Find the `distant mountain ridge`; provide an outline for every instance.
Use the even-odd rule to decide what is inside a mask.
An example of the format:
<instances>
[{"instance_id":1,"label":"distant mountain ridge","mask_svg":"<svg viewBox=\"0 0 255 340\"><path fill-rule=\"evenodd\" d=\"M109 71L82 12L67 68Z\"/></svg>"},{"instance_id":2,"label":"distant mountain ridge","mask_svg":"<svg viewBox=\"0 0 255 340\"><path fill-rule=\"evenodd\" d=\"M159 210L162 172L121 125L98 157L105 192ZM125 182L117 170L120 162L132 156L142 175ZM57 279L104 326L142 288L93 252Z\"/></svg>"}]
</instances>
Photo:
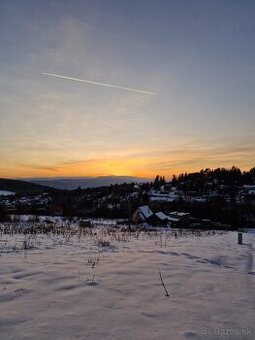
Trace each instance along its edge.
<instances>
[{"instance_id":1,"label":"distant mountain ridge","mask_svg":"<svg viewBox=\"0 0 255 340\"><path fill-rule=\"evenodd\" d=\"M76 190L79 186L83 189L90 187L94 187L94 188L103 186L107 186L117 184L137 182L135 183L141 183L149 181L149 179L142 178L129 176L99 176L97 177L65 177L43 178L27 178L21 180L41 185L58 189Z\"/></svg>"},{"instance_id":2,"label":"distant mountain ridge","mask_svg":"<svg viewBox=\"0 0 255 340\"><path fill-rule=\"evenodd\" d=\"M43 185L22 180L0 178L0 190L5 191L7 191L24 194L48 191L47 192L54 190L52 187L50 187Z\"/></svg>"}]
</instances>

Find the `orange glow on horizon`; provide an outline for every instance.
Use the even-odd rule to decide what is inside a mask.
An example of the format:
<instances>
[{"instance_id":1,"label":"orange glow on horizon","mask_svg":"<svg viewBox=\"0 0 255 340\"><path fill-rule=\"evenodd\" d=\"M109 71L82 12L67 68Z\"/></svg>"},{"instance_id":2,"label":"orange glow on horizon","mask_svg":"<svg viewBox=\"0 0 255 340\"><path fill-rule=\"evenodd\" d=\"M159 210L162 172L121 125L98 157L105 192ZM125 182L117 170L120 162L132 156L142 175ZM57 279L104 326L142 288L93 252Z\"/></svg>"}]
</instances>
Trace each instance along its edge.
<instances>
[{"instance_id":1,"label":"orange glow on horizon","mask_svg":"<svg viewBox=\"0 0 255 340\"><path fill-rule=\"evenodd\" d=\"M234 165L239 166L242 171L250 170L254 165L248 165L244 162L238 164L233 162L233 160L226 161L221 163L212 160L209 162L201 162L201 160L197 161L195 156L189 155L189 157L184 159L180 156L176 156L169 161L169 157L146 157L146 156L137 158L119 157L116 156L111 158L94 159L67 163L54 166L25 166L13 165L12 170L8 171L0 170L0 177L5 178L20 178L43 177L51 178L52 177L86 177L109 176L128 176L154 179L157 174L163 175L167 179L171 179L173 174L177 175L181 173L200 171L201 169L210 168L212 169L220 167L224 167L229 168Z\"/></svg>"}]
</instances>

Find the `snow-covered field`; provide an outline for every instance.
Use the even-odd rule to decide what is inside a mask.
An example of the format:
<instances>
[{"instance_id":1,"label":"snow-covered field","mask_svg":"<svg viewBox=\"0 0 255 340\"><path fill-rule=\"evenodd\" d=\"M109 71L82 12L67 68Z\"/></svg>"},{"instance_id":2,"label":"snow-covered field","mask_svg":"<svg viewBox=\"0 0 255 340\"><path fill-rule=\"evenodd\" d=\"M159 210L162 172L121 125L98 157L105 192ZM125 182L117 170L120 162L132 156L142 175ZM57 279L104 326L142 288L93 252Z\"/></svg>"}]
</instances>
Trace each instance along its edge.
<instances>
[{"instance_id":1,"label":"snow-covered field","mask_svg":"<svg viewBox=\"0 0 255 340\"><path fill-rule=\"evenodd\" d=\"M0 339L57 339L61 340L80 339L90 340L107 339L125 340L138 339L151 340L188 339L255 339L255 300L254 235L244 233L244 245L237 245L237 233L196 233L169 231L149 232L126 232L112 228L80 229L76 226L44 230L31 234L22 234L14 232L18 225L6 224L0 231ZM160 271L169 296L167 297L159 275ZM19 224L20 231L24 228Z\"/></svg>"}]
</instances>

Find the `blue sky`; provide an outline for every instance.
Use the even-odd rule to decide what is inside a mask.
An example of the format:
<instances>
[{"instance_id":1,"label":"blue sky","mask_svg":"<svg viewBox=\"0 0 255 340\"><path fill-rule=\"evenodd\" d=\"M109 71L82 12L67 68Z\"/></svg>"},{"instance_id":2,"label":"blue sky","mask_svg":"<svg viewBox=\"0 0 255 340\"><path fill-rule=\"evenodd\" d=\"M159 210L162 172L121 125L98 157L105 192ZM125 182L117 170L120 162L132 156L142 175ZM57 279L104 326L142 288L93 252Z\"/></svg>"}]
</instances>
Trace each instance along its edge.
<instances>
[{"instance_id":1,"label":"blue sky","mask_svg":"<svg viewBox=\"0 0 255 340\"><path fill-rule=\"evenodd\" d=\"M255 152L255 96L255 38L255 1L192 1L108 0L96 1L26 1L2 0L0 4L0 176L5 177L108 175L138 175L152 177L158 173L168 177L175 172L199 170L204 167L231 166L235 164L245 170L254 166ZM44 76L44 72L99 82L146 90L154 92L153 96Z\"/></svg>"}]
</instances>

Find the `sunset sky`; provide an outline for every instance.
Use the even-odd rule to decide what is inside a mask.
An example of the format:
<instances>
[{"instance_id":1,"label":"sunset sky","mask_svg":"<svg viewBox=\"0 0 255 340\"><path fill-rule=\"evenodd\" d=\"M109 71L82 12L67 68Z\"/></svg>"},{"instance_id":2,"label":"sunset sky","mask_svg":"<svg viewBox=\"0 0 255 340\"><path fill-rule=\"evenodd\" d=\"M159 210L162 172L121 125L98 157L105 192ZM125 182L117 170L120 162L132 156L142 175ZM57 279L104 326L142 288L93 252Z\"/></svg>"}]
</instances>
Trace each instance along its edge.
<instances>
[{"instance_id":1,"label":"sunset sky","mask_svg":"<svg viewBox=\"0 0 255 340\"><path fill-rule=\"evenodd\" d=\"M235 165L244 170L250 169L255 163L255 1L205 0L100 0L40 0L0 0L0 177L46 177L69 176L127 175L153 178L158 173L167 177L185 171L194 171L203 168L228 167ZM64 78L73 78L93 82L89 83ZM54 77L43 73L57 74L63 78Z\"/></svg>"}]
</instances>

